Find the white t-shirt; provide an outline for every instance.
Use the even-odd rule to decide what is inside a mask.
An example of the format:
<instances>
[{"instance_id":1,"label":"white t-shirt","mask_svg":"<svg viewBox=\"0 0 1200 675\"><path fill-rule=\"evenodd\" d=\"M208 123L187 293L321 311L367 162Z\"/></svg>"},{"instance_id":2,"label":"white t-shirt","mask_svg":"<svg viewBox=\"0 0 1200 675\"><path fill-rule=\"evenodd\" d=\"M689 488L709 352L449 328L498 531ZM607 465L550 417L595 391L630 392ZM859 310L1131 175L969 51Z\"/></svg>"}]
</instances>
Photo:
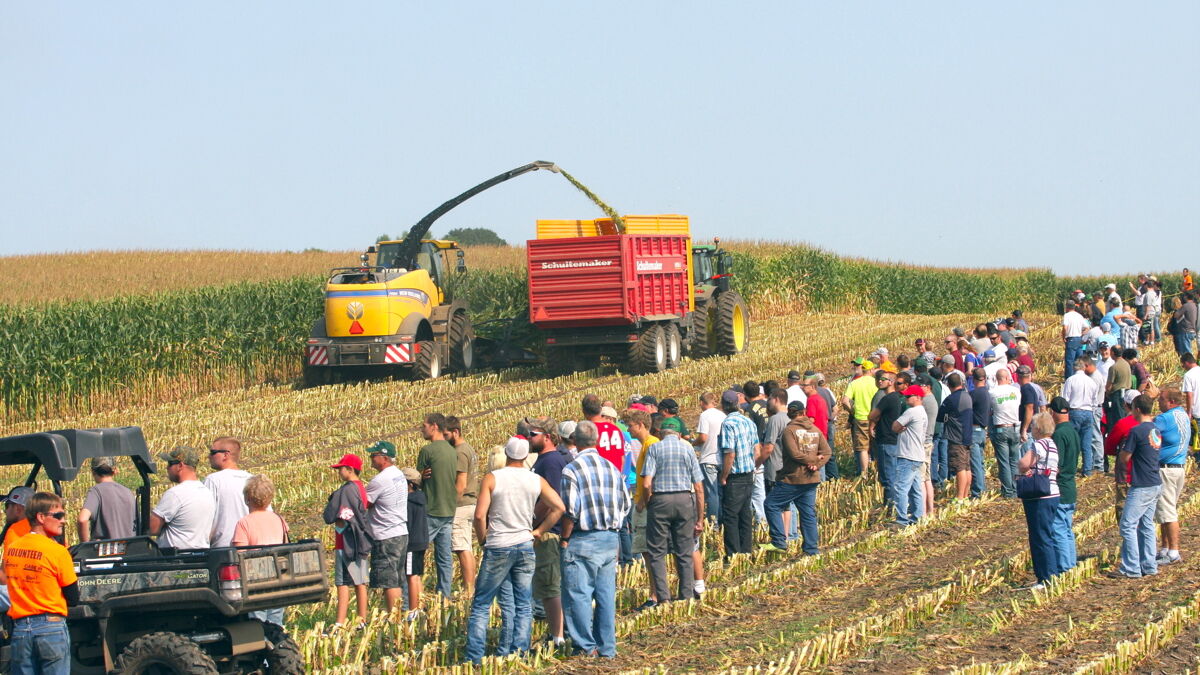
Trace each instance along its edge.
<instances>
[{"instance_id":1,"label":"white t-shirt","mask_svg":"<svg viewBox=\"0 0 1200 675\"><path fill-rule=\"evenodd\" d=\"M786 390L788 395L788 403L795 401L799 401L806 404L807 402L807 396L803 391L801 385L797 384L789 386Z\"/></svg>"},{"instance_id":2,"label":"white t-shirt","mask_svg":"<svg viewBox=\"0 0 1200 675\"><path fill-rule=\"evenodd\" d=\"M699 463L721 466L717 440L726 415L721 409L715 407L704 410L699 417L696 433L707 435L707 440L701 447Z\"/></svg>"},{"instance_id":3,"label":"white t-shirt","mask_svg":"<svg viewBox=\"0 0 1200 675\"><path fill-rule=\"evenodd\" d=\"M920 462L925 462L924 445L928 421L928 417L923 405L909 406L896 421L905 428L898 434L897 451L897 457Z\"/></svg>"},{"instance_id":4,"label":"white t-shirt","mask_svg":"<svg viewBox=\"0 0 1200 675\"><path fill-rule=\"evenodd\" d=\"M408 493L407 480L401 470L393 465L381 471L366 484L367 499L369 504L368 517L376 540L390 539L408 534L407 519L407 501Z\"/></svg>"},{"instance_id":5,"label":"white t-shirt","mask_svg":"<svg viewBox=\"0 0 1200 675\"><path fill-rule=\"evenodd\" d=\"M1007 358L1004 362L998 361L994 361L985 365L984 370L986 377L986 384L989 390L997 386L996 373L1002 369L1007 369Z\"/></svg>"},{"instance_id":6,"label":"white t-shirt","mask_svg":"<svg viewBox=\"0 0 1200 675\"><path fill-rule=\"evenodd\" d=\"M1019 422L1020 393L1018 388L1011 384L993 386L989 391L992 401L993 424L999 426L1017 425Z\"/></svg>"},{"instance_id":7,"label":"white t-shirt","mask_svg":"<svg viewBox=\"0 0 1200 675\"><path fill-rule=\"evenodd\" d=\"M157 538L159 547L172 547L184 550L209 548L216 510L216 503L212 492L198 480L189 480L180 483L166 491L152 512L166 522Z\"/></svg>"},{"instance_id":8,"label":"white t-shirt","mask_svg":"<svg viewBox=\"0 0 1200 675\"><path fill-rule=\"evenodd\" d=\"M1081 314L1076 311L1071 311L1064 314L1062 324L1066 331L1066 338L1081 337L1088 328L1088 323Z\"/></svg>"},{"instance_id":9,"label":"white t-shirt","mask_svg":"<svg viewBox=\"0 0 1200 675\"><path fill-rule=\"evenodd\" d=\"M244 486L251 476L249 472L238 469L224 469L208 475L202 483L211 491L215 502L215 520L210 544L213 548L230 546L237 522L250 512L244 498Z\"/></svg>"},{"instance_id":10,"label":"white t-shirt","mask_svg":"<svg viewBox=\"0 0 1200 675\"><path fill-rule=\"evenodd\" d=\"M1181 387L1183 393L1193 393L1193 404L1189 412L1193 418L1200 418L1200 364L1188 370L1184 375Z\"/></svg>"}]
</instances>

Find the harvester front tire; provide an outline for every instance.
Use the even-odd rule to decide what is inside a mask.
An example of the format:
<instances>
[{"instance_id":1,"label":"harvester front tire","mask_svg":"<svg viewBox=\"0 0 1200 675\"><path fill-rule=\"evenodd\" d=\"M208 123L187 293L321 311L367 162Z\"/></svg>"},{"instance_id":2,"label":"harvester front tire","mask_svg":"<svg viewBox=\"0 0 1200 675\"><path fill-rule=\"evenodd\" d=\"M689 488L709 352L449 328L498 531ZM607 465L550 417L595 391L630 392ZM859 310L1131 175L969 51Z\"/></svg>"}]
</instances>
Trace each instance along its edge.
<instances>
[{"instance_id":1,"label":"harvester front tire","mask_svg":"<svg viewBox=\"0 0 1200 675\"><path fill-rule=\"evenodd\" d=\"M691 317L688 346L688 355L692 358L696 359L708 357L714 353L712 345L715 340L710 339L710 308L708 303L698 303Z\"/></svg>"},{"instance_id":2,"label":"harvester front tire","mask_svg":"<svg viewBox=\"0 0 1200 675\"><path fill-rule=\"evenodd\" d=\"M414 358L412 370L412 380L419 381L435 379L442 375L442 360L434 342L426 340L415 344L417 352Z\"/></svg>"},{"instance_id":3,"label":"harvester front tire","mask_svg":"<svg viewBox=\"0 0 1200 675\"><path fill-rule=\"evenodd\" d=\"M466 373L474 368L474 336L471 323L465 312L455 312L451 320L449 331L449 340L451 360L451 369L457 373Z\"/></svg>"},{"instance_id":4,"label":"harvester front tire","mask_svg":"<svg viewBox=\"0 0 1200 675\"><path fill-rule=\"evenodd\" d=\"M666 368L671 369L677 367L680 363L682 359L682 342L680 333L678 327L674 324L667 324L663 329L666 348Z\"/></svg>"},{"instance_id":5,"label":"harvester front tire","mask_svg":"<svg viewBox=\"0 0 1200 675\"><path fill-rule=\"evenodd\" d=\"M125 675L135 675L151 672L171 672L190 675L216 675L218 671L213 659L196 644L186 637L171 632L157 632L144 635L132 641L121 653L115 663L115 672Z\"/></svg>"},{"instance_id":6,"label":"harvester front tire","mask_svg":"<svg viewBox=\"0 0 1200 675\"><path fill-rule=\"evenodd\" d=\"M667 368L667 352L665 336L662 327L657 324L652 324L644 329L636 342L630 345L629 349L628 370L634 373L659 373Z\"/></svg>"},{"instance_id":7,"label":"harvester front tire","mask_svg":"<svg viewBox=\"0 0 1200 675\"><path fill-rule=\"evenodd\" d=\"M716 331L718 353L722 355L735 355L745 351L749 344L750 338L750 319L747 305L736 292L728 291L719 296L716 309L717 322Z\"/></svg>"}]
</instances>

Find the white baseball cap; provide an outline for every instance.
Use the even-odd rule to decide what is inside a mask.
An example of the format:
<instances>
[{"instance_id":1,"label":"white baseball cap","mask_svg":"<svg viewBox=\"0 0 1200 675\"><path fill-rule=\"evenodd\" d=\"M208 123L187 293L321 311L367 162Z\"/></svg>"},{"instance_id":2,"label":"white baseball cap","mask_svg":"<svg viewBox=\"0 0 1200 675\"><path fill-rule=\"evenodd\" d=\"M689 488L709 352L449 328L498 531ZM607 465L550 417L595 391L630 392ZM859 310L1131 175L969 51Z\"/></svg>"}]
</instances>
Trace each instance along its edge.
<instances>
[{"instance_id":1,"label":"white baseball cap","mask_svg":"<svg viewBox=\"0 0 1200 675\"><path fill-rule=\"evenodd\" d=\"M504 448L505 454L509 459L516 460L523 460L529 455L529 441L523 438L511 437L506 443Z\"/></svg>"}]
</instances>

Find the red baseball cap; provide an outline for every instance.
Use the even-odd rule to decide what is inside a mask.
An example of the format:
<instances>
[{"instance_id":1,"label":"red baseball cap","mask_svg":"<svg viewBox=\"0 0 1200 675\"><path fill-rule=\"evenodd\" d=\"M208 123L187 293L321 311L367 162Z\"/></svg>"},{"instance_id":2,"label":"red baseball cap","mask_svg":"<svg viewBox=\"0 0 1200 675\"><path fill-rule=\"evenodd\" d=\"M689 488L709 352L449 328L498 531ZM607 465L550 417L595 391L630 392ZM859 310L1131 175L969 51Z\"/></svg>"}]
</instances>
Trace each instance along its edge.
<instances>
[{"instance_id":1,"label":"red baseball cap","mask_svg":"<svg viewBox=\"0 0 1200 675\"><path fill-rule=\"evenodd\" d=\"M362 459L356 455L347 453L341 458L338 463L333 464L330 468L339 468L345 466L361 472L363 466Z\"/></svg>"},{"instance_id":2,"label":"red baseball cap","mask_svg":"<svg viewBox=\"0 0 1200 675\"><path fill-rule=\"evenodd\" d=\"M917 396L923 397L925 393L921 387L917 385L911 385L904 390L902 394L906 397Z\"/></svg>"}]
</instances>

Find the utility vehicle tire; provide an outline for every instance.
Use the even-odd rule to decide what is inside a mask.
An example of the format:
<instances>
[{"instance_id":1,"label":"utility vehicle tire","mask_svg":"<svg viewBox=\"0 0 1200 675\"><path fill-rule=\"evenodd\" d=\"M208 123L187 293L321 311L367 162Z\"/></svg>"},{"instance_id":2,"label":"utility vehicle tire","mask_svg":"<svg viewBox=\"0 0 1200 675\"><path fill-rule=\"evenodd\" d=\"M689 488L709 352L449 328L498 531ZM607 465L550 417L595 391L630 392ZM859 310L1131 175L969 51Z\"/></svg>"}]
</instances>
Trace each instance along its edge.
<instances>
[{"instance_id":1,"label":"utility vehicle tire","mask_svg":"<svg viewBox=\"0 0 1200 675\"><path fill-rule=\"evenodd\" d=\"M718 353L724 355L734 355L743 352L749 344L750 336L750 322L748 308L738 293L731 291L727 291L719 296L716 309L717 320L716 330Z\"/></svg>"},{"instance_id":2,"label":"utility vehicle tire","mask_svg":"<svg viewBox=\"0 0 1200 675\"><path fill-rule=\"evenodd\" d=\"M666 369L667 363L667 353L665 337L661 325L653 324L644 328L637 341L629 346L627 370L634 373L658 373Z\"/></svg>"},{"instance_id":3,"label":"utility vehicle tire","mask_svg":"<svg viewBox=\"0 0 1200 675\"><path fill-rule=\"evenodd\" d=\"M691 323L689 332L688 351L689 357L697 359L707 357L717 353L713 314L714 310L713 306L707 302L702 303L698 302L691 316Z\"/></svg>"},{"instance_id":4,"label":"utility vehicle tire","mask_svg":"<svg viewBox=\"0 0 1200 675\"><path fill-rule=\"evenodd\" d=\"M666 348L666 368L671 369L677 367L680 363L682 359L682 351L681 336L678 327L674 324L666 324L663 329Z\"/></svg>"},{"instance_id":5,"label":"utility vehicle tire","mask_svg":"<svg viewBox=\"0 0 1200 675\"><path fill-rule=\"evenodd\" d=\"M442 373L443 366L441 357L434 342L426 340L416 343L415 347L417 352L414 356L412 371L412 380L419 381L439 378Z\"/></svg>"},{"instance_id":6,"label":"utility vehicle tire","mask_svg":"<svg viewBox=\"0 0 1200 675\"><path fill-rule=\"evenodd\" d=\"M451 320L448 335L450 348L451 368L455 373L466 373L474 368L474 335L471 323L465 312L455 312Z\"/></svg>"},{"instance_id":7,"label":"utility vehicle tire","mask_svg":"<svg viewBox=\"0 0 1200 675\"><path fill-rule=\"evenodd\" d=\"M269 622L264 624L264 630L266 637L274 646L273 650L268 651L265 658L266 664L266 674L271 675L305 675L305 664L299 647L280 626Z\"/></svg>"},{"instance_id":8,"label":"utility vehicle tire","mask_svg":"<svg viewBox=\"0 0 1200 675\"><path fill-rule=\"evenodd\" d=\"M123 675L133 675L167 673L174 673L180 675L216 675L218 671L213 659L196 644L186 637L175 633L165 632L155 632L140 637L131 642L120 654L115 663L115 671Z\"/></svg>"}]
</instances>

